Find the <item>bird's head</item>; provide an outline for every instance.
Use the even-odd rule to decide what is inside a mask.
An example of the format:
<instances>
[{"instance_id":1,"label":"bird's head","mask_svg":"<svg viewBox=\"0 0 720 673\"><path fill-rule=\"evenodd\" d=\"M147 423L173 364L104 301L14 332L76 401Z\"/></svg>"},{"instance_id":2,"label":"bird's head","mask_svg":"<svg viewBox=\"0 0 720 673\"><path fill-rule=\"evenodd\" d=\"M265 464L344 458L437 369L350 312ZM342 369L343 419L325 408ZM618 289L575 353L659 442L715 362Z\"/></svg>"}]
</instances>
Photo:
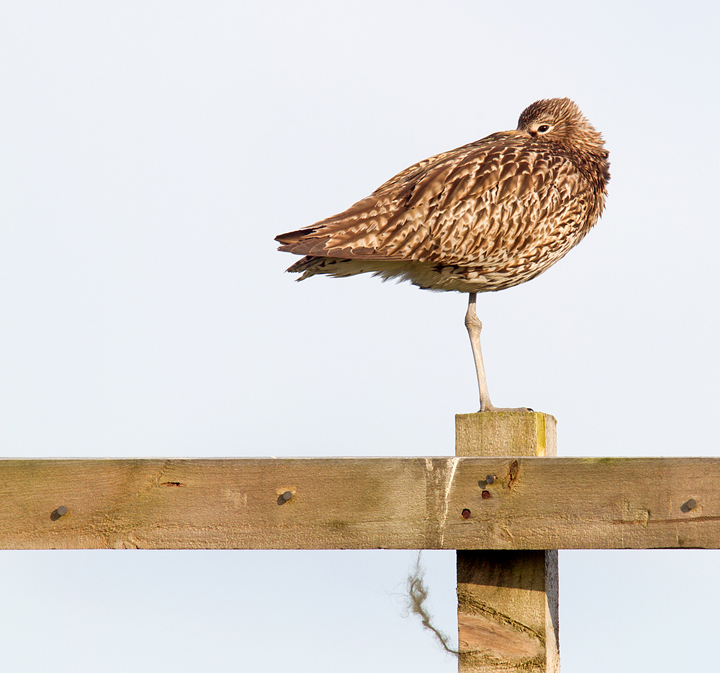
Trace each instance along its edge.
<instances>
[{"instance_id":1,"label":"bird's head","mask_svg":"<svg viewBox=\"0 0 720 673\"><path fill-rule=\"evenodd\" d=\"M567 98L556 98L536 101L526 108L520 116L518 123L518 130L526 133L536 139L542 139L572 145L579 149L598 150L603 147L603 138L587 120L573 101Z\"/></svg>"}]
</instances>

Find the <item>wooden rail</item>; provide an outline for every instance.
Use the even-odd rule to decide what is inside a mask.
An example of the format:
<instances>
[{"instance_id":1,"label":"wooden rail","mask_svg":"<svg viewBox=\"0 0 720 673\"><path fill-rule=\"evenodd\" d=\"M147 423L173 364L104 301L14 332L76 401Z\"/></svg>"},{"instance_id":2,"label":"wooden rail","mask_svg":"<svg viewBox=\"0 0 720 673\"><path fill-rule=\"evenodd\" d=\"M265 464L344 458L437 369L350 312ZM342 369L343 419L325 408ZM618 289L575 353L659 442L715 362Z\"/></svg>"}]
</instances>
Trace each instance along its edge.
<instances>
[{"instance_id":1,"label":"wooden rail","mask_svg":"<svg viewBox=\"0 0 720 673\"><path fill-rule=\"evenodd\" d=\"M410 458L154 460L0 460L0 549L56 549L129 548L160 549L337 549L341 548L508 549L720 548L720 458L494 458L438 457Z\"/></svg>"}]
</instances>

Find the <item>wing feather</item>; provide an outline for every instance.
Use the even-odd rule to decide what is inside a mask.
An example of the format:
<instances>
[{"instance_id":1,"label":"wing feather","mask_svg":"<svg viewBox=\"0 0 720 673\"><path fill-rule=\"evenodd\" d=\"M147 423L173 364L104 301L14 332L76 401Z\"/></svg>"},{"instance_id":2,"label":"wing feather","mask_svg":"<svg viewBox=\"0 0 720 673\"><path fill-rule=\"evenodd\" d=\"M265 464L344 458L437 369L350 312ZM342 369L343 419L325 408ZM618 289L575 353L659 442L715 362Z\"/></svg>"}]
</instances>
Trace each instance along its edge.
<instances>
[{"instance_id":1,"label":"wing feather","mask_svg":"<svg viewBox=\"0 0 720 673\"><path fill-rule=\"evenodd\" d=\"M581 176L569 159L557 153L551 154L519 132L505 132L426 159L402 171L379 187L374 193L341 213L306 228L278 236L280 250L311 256L380 261L411 261L463 266L477 266L512 254L513 249L525 246L535 225L569 208L583 208ZM562 191L555 186L562 182Z\"/></svg>"}]
</instances>

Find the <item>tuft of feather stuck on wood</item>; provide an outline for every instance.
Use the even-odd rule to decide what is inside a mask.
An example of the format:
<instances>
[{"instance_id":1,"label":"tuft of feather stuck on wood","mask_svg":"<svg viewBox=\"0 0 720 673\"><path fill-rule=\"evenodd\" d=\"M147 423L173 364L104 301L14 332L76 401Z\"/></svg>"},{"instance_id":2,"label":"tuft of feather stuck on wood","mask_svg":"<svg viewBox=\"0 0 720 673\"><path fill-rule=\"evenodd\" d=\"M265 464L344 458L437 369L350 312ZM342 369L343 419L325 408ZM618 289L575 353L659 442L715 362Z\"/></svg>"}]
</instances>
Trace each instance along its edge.
<instances>
[{"instance_id":1,"label":"tuft of feather stuck on wood","mask_svg":"<svg viewBox=\"0 0 720 673\"><path fill-rule=\"evenodd\" d=\"M424 582L424 577L425 571L421 564L421 551L419 551L416 561L407 579L406 585L407 591L407 606L410 612L418 616L421 620L423 627L432 632L444 649L449 653L458 656L459 652L449 646L449 637L433 624L433 617L429 612L426 604L428 596L428 590Z\"/></svg>"}]
</instances>

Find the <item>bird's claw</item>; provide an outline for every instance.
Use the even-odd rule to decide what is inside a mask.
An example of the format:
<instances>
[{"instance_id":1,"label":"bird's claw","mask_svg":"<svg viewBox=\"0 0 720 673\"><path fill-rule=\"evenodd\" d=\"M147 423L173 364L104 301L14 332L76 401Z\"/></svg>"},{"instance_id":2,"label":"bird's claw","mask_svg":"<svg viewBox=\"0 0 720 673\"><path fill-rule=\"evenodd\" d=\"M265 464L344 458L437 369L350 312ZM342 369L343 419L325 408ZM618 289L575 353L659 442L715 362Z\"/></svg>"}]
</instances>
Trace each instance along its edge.
<instances>
[{"instance_id":1,"label":"bird's claw","mask_svg":"<svg viewBox=\"0 0 720 673\"><path fill-rule=\"evenodd\" d=\"M534 413L533 409L528 407L506 408L502 408L496 407L492 405L486 405L480 409L478 413L489 412L519 412Z\"/></svg>"}]
</instances>

